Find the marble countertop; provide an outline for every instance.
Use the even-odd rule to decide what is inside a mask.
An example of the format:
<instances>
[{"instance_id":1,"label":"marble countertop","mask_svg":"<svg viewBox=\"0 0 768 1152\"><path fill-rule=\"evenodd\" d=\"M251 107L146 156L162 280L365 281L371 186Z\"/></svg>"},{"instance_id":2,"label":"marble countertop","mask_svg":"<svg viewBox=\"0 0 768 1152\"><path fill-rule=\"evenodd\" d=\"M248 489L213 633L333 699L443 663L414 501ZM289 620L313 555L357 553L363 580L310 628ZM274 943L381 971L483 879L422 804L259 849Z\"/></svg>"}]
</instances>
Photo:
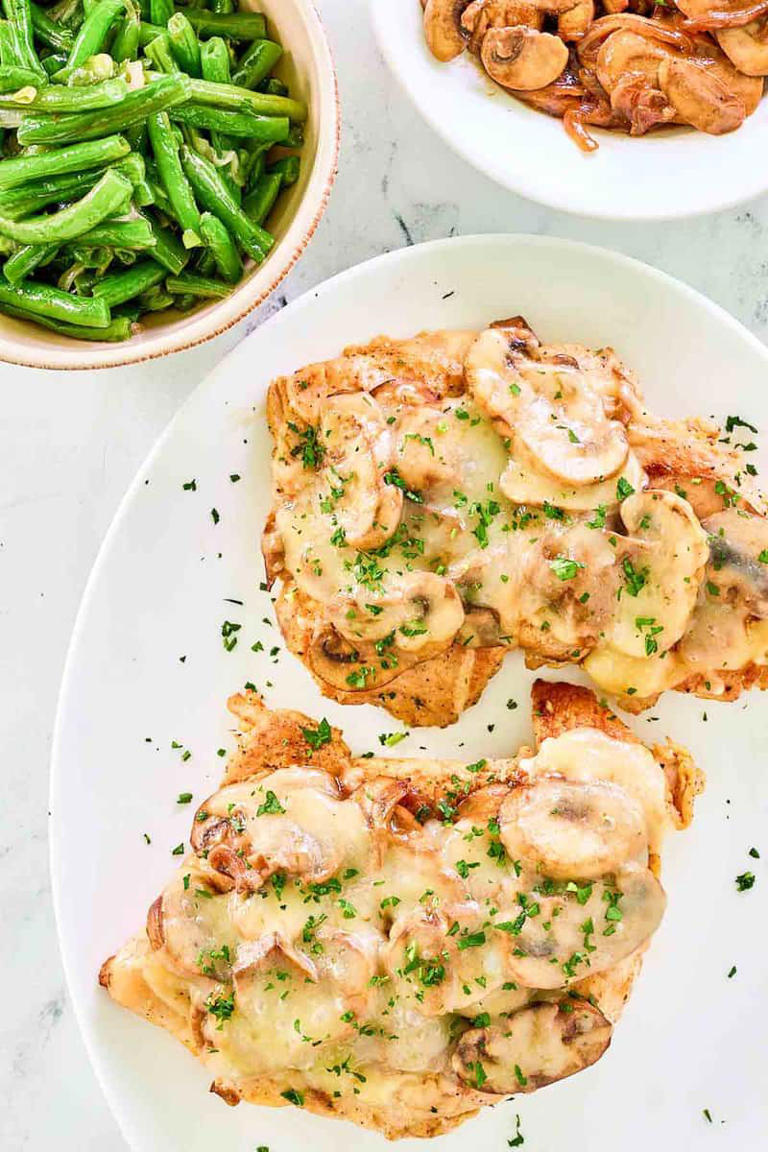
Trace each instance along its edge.
<instances>
[{"instance_id":1,"label":"marble countertop","mask_svg":"<svg viewBox=\"0 0 768 1152\"><path fill-rule=\"evenodd\" d=\"M268 303L233 330L204 347L165 360L107 372L73 373L40 372L0 364L2 485L0 495L0 739L5 819L0 830L0 903L4 928L0 962L5 999L0 1026L0 1146L7 1150L117 1152L126 1148L90 1069L65 990L51 906L46 831L49 750L59 682L72 624L91 564L122 495L138 465L175 410L217 361L271 312L334 273L386 250L452 234L498 231L530 232L573 238L620 250L664 269L715 299L764 340L768 335L768 198L713 216L663 225L607 224L559 214L523 200L493 185L455 156L429 130L398 89L377 54L362 0L318 0L331 38L339 70L344 119L340 173L326 216L304 258Z\"/></svg>"}]
</instances>

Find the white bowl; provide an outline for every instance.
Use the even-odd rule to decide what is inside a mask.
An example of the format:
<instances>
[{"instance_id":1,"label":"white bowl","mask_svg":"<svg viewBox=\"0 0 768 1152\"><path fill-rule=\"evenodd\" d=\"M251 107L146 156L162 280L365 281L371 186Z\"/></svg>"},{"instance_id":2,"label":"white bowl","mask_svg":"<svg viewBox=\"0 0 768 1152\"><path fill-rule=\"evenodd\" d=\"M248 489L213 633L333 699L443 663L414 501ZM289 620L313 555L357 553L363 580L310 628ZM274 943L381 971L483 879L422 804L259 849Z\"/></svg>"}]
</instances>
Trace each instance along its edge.
<instances>
[{"instance_id":1,"label":"white bowl","mask_svg":"<svg viewBox=\"0 0 768 1152\"><path fill-rule=\"evenodd\" d=\"M600 146L596 153L584 154L566 134L561 121L532 109L493 83L468 52L448 64L436 61L425 44L420 0L370 0L370 10L379 44L389 66L425 119L461 157L502 186L553 208L589 216L620 220L659 220L685 217L722 209L757 196L768 188L768 166L756 159L768 150L768 102L766 98L738 131L717 138L686 128L674 128L632 139L623 133L593 130Z\"/></svg>"},{"instance_id":2,"label":"white bowl","mask_svg":"<svg viewBox=\"0 0 768 1152\"><path fill-rule=\"evenodd\" d=\"M80 341L67 338L33 323L14 319L0 313L0 360L31 367L61 369L84 369L125 365L173 353L207 341L231 327L269 296L304 252L324 212L336 172L340 135L340 114L336 76L331 51L313 0L241 0L239 7L265 13L270 27L285 50L277 72L290 86L292 95L307 101L309 108L299 181L281 196L268 224L277 241L265 263L253 267L227 297L190 313L149 316L142 321L142 331L121 343Z\"/></svg>"},{"instance_id":3,"label":"white bowl","mask_svg":"<svg viewBox=\"0 0 768 1152\"><path fill-rule=\"evenodd\" d=\"M691 829L670 839L663 862L669 908L610 1051L593 1069L535 1094L492 1109L443 1138L389 1144L382 1136L296 1109L230 1108L208 1090L211 1075L174 1039L115 1005L96 982L99 965L138 927L175 864L171 848L187 838L193 813L174 799L188 789L199 803L214 790L223 765L215 750L234 745L224 699L251 679L273 707L299 708L342 728L355 754L379 748L379 733L401 727L373 706L350 707L322 698L307 669L284 649L263 575L257 539L270 503L270 442L264 410L268 380L383 333L396 338L439 327L480 327L494 318L522 313L544 339L613 345L637 373L653 410L666 416L737 413L757 426L768 429L768 350L733 319L687 286L621 255L551 238L489 235L443 240L394 251L344 272L290 303L247 337L190 397L139 472L119 509L88 582L64 673L53 753L50 838L55 908L69 991L98 1078L130 1148L137 1152L254 1152L259 1145L282 1152L501 1152L514 1132L514 1113L522 1113L526 1147L548 1152L647 1152L647 1148L750 1152L764 1147L768 1121L764 1052L768 1021L766 828L768 824L768 697L754 691L730 706L670 692L632 727L644 739L670 736L688 746L709 777ZM530 737L530 673L519 652L510 655L477 704L449 729L419 728L398 745L396 754L487 757L508 756ZM238 646L226 652L220 631L224 619L243 624ZM739 896L733 878L749 867L759 876L754 891ZM548 679L585 680L577 669L547 670ZM765 452L754 452L754 462L765 476ZM751 843L762 851L762 861L746 856ZM186 761L173 740L193 752ZM701 1113L711 1108L712 1131ZM194 476L196 492L182 488Z\"/></svg>"}]
</instances>

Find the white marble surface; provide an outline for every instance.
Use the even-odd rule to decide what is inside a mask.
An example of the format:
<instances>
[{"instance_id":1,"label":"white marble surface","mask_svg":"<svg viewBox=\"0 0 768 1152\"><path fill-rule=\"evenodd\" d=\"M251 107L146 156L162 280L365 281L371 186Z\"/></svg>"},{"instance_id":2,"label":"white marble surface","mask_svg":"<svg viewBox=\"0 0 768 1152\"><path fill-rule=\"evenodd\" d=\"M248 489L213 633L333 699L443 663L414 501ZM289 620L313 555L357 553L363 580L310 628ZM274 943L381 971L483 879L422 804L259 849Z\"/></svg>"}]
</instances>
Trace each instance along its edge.
<instances>
[{"instance_id":1,"label":"white marble surface","mask_svg":"<svg viewBox=\"0 0 768 1152\"><path fill-rule=\"evenodd\" d=\"M340 173L328 212L305 257L269 304L238 328L201 349L137 368L74 374L44 373L0 365L0 724L2 819L0 827L0 985L4 993L0 1025L0 1148L116 1152L126 1148L95 1083L73 1019L60 966L51 906L46 837L48 758L58 686L71 627L90 566L122 494L140 461L177 407L212 366L266 314L337 271L386 250L450 234L509 230L559 235L613 247L661 267L707 293L764 339L768 333L768 199L711 217L671 225L608 225L557 214L502 191L469 168L430 133L389 77L374 48L363 0L319 0L337 58L344 111L344 134Z\"/></svg>"}]
</instances>

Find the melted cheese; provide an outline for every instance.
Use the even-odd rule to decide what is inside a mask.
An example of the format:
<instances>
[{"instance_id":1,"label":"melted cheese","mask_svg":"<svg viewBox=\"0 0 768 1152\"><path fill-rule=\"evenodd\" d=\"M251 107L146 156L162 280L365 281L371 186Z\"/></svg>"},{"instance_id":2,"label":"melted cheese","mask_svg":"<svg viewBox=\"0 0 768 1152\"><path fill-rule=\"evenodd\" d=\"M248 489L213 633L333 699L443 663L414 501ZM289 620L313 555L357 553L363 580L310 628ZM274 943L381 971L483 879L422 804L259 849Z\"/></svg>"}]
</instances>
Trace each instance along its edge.
<instances>
[{"instance_id":1,"label":"melted cheese","mask_svg":"<svg viewBox=\"0 0 768 1152\"><path fill-rule=\"evenodd\" d=\"M556 479L535 453L535 421L518 437L502 416L510 391L500 362L478 371L478 389L436 397L375 372L365 411L376 412L369 454L362 462L363 440L340 462L331 449L323 456L323 432L337 403L349 405L350 395L321 397L316 404L318 449L304 468L296 423L277 427L274 512L288 595L294 587L310 597L323 621L355 649L366 675L346 677L349 687L368 688L397 674L398 653L425 660L451 643L520 647L545 660L582 661L601 688L648 698L700 671L716 684L718 672L766 662L766 632L760 617L768 600L749 596L748 576L719 605L703 592L714 577L706 564L707 540L687 501L668 493L642 495L654 515L636 516L630 532L620 526L624 497L643 490L647 480L631 449L619 474L579 486ZM602 411L595 428L622 428L612 418L623 403L627 420L642 420L641 409L596 355L569 345L566 355L542 350L548 406L562 393L572 406L559 420L570 438L587 435L587 415ZM391 495L399 490L404 497L398 525L381 546L362 551L347 541L368 526L372 508L392 510ZM464 610L444 615L436 643L432 633L434 597L418 574L435 573L457 591ZM466 346L466 334L432 334L434 349ZM343 388L344 360L334 362L334 388ZM526 367L525 387L538 387L534 363ZM350 363L351 389L360 387L359 370ZM387 371L393 373L392 343L388 343ZM358 493L362 476L371 492ZM753 517L762 533L767 522Z\"/></svg>"},{"instance_id":2,"label":"melted cheese","mask_svg":"<svg viewBox=\"0 0 768 1152\"><path fill-rule=\"evenodd\" d=\"M123 992L139 977L173 1016L157 1018L187 1040L218 1078L238 1086L268 1079L296 1090L316 1089L373 1106L393 1097L410 1076L443 1078L450 1100L471 1092L455 1077L456 1041L472 1021L502 1021L531 1002L553 996L590 973L607 971L646 940L664 904L656 880L637 857L612 861L610 875L581 884L549 881L536 861L522 865L505 854L503 802L519 785L504 783L510 764L488 765L490 784L474 794L452 824L432 818L408 831L372 822L378 777L349 792L323 771L298 766L222 788L197 813L192 841L199 847L181 866L161 897L160 927L152 930L153 948L139 964L135 946L125 950ZM520 763L529 791L539 780L610 781L647 814L648 848L655 851L666 822L663 771L646 749L583 729L544 742L538 755ZM236 884L230 862L218 872L217 853L225 846L239 863ZM543 1054L532 1050L527 1057L532 1071ZM476 778L456 764L456 780ZM624 914L611 922L607 910L618 905Z\"/></svg>"}]
</instances>

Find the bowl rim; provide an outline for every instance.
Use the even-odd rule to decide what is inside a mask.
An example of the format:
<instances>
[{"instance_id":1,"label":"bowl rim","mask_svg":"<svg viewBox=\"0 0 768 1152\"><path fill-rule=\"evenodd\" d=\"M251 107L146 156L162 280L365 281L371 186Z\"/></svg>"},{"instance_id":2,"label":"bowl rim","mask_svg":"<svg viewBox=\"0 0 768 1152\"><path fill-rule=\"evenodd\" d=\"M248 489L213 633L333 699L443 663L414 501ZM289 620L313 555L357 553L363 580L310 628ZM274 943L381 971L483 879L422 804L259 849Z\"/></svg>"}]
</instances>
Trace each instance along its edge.
<instances>
[{"instance_id":1,"label":"bowl rim","mask_svg":"<svg viewBox=\"0 0 768 1152\"><path fill-rule=\"evenodd\" d=\"M509 178L511 170L484 163L473 148L463 143L463 138L451 132L449 123L437 108L421 100L416 89L408 82L404 68L384 30L388 0L368 0L369 13L378 47L398 85L422 118L456 156L499 186L531 202L584 219L604 220L619 223L649 223L691 219L731 209L754 200L768 191L768 176L743 190L713 196L710 201L687 206L682 198L676 203L660 206L633 207L628 211L621 211L618 200L616 209L576 204L567 194L568 182L564 179L559 185L543 190L540 185L525 178L524 169L518 171L514 180ZM510 98L517 107L548 120L547 115L514 100L513 95L497 85L498 92ZM603 148L618 134L598 128L594 130ZM664 137L658 133L640 139L659 141ZM768 104L768 87L760 101ZM722 137L706 137L710 140L727 139L732 133ZM712 165L718 164L718 157L713 152ZM454 64L454 60L439 66L444 67ZM676 131L686 126L671 126ZM705 136L692 129L691 134ZM671 131L666 138L673 139ZM574 144L574 153L579 154Z\"/></svg>"},{"instance_id":2,"label":"bowl rim","mask_svg":"<svg viewBox=\"0 0 768 1152\"><path fill-rule=\"evenodd\" d=\"M270 268L272 258L239 285L204 317L201 313L181 339L173 340L162 327L139 351L131 339L99 348L85 340L73 345L51 345L37 354L23 352L17 340L0 332L0 363L39 369L72 371L124 367L149 361L192 349L226 332L269 298L299 260L313 237L327 206L338 171L341 134L341 107L337 72L328 36L314 0L292 0L305 19L317 62L319 118L321 129L325 118L333 122L333 132L319 137L311 175L303 196L288 227L287 240L310 202L317 201L310 218L299 229L301 235L288 246L281 262L274 261L271 273L262 285L254 287L261 271Z\"/></svg>"}]
</instances>

